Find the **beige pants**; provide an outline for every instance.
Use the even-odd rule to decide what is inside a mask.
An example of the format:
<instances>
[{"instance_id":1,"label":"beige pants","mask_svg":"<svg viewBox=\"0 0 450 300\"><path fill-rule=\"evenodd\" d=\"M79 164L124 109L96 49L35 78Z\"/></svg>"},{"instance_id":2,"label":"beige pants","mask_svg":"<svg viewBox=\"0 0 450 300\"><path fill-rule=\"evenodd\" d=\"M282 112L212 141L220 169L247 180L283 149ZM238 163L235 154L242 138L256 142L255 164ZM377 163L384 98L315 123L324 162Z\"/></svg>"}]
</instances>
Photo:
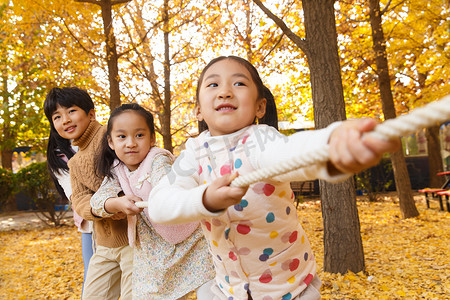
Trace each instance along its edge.
<instances>
[{"instance_id":1,"label":"beige pants","mask_svg":"<svg viewBox=\"0 0 450 300\"><path fill-rule=\"evenodd\" d=\"M122 247L112 248L98 246L90 261L84 287L82 299L87 300L96 299L103 299L107 300L114 299L118 299L125 300L132 299L132 280L131 280L133 265L133 252L131 247L127 245Z\"/></svg>"}]
</instances>

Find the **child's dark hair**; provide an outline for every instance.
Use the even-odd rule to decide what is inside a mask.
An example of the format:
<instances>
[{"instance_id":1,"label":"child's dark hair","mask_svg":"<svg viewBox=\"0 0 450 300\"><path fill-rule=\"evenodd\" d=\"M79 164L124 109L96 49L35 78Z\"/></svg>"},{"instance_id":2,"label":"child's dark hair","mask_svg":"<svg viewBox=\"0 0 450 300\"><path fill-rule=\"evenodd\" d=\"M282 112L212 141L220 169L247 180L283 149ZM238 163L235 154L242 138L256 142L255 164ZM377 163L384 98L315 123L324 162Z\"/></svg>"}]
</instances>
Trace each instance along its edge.
<instances>
[{"instance_id":1,"label":"child's dark hair","mask_svg":"<svg viewBox=\"0 0 450 300\"><path fill-rule=\"evenodd\" d=\"M200 75L197 86L196 95L196 104L199 105L199 95L201 86L204 76L206 72L211 66L220 61L228 59L233 60L239 63L245 67L251 75L252 79L256 86L258 94L258 99L266 98L267 102L266 107L266 113L262 118L258 120L260 124L266 124L274 127L278 130L278 123L276 106L275 101L273 95L267 87L263 83L256 68L252 64L246 60L242 58L235 56L220 56L210 61L203 70ZM205 120L198 122L198 128L200 133L208 128Z\"/></svg>"},{"instance_id":2,"label":"child's dark hair","mask_svg":"<svg viewBox=\"0 0 450 300\"><path fill-rule=\"evenodd\" d=\"M60 169L68 171L67 163L60 158L61 154L64 154L69 160L74 154L70 141L61 137L56 130L53 124L52 117L53 113L57 110L58 105L68 108L73 106L77 106L84 110L87 114L94 108L94 104L91 98L87 92L77 87L69 87L57 88L55 87L50 90L45 99L43 107L46 116L50 123L50 134L47 149L47 159L49 171L52 173L60 173Z\"/></svg>"},{"instance_id":3,"label":"child's dark hair","mask_svg":"<svg viewBox=\"0 0 450 300\"><path fill-rule=\"evenodd\" d=\"M150 131L151 135L154 136L155 134L154 120L153 116L150 112L140 105L135 103L129 104L123 104L112 111L109 119L107 125L107 129L102 139L101 150L97 160L97 165L96 172L99 177L107 177L112 178L112 174L111 169L113 166L114 160L118 158L114 150L111 149L108 144L108 138L111 134L113 123L115 118L124 112L128 111L132 111L137 113L145 119Z\"/></svg>"},{"instance_id":4,"label":"child's dark hair","mask_svg":"<svg viewBox=\"0 0 450 300\"><path fill-rule=\"evenodd\" d=\"M69 160L75 153L71 146L71 142L68 140L60 136L53 125L52 116L57 109L58 105L65 107L71 107L75 105L81 108L88 114L90 110L94 109L94 104L91 98L87 92L77 87L65 87L61 88L52 88L46 96L43 107L45 114L50 123L50 132L47 149L47 164L50 175L55 183L56 188L62 197L66 197L62 188L59 184L55 174L61 174L61 171L68 171L67 160ZM63 159L64 155L66 159Z\"/></svg>"},{"instance_id":5,"label":"child's dark hair","mask_svg":"<svg viewBox=\"0 0 450 300\"><path fill-rule=\"evenodd\" d=\"M88 114L91 110L95 108L92 99L88 93L84 90L76 87L70 87L56 88L56 87L51 89L47 95L43 106L45 114L50 123L53 127L52 115L56 110L58 105L67 108L69 108L73 106L77 106L84 110Z\"/></svg>"},{"instance_id":6,"label":"child's dark hair","mask_svg":"<svg viewBox=\"0 0 450 300\"><path fill-rule=\"evenodd\" d=\"M68 199L63 189L59 183L56 174L61 174L62 170L68 172L69 170L67 162L76 152L72 149L70 141L61 137L53 127L51 129L48 142L47 151L47 167L49 171L49 174L53 181L58 192L63 199Z\"/></svg>"}]
</instances>

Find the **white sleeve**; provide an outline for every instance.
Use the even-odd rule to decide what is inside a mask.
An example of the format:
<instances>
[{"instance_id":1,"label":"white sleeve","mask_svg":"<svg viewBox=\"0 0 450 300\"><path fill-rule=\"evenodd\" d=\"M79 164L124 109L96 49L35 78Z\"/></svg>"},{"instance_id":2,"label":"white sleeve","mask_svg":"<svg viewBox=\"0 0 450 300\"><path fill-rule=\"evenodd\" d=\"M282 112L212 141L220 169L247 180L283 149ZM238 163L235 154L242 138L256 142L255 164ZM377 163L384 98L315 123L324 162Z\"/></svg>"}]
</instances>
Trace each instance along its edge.
<instances>
[{"instance_id":1,"label":"white sleeve","mask_svg":"<svg viewBox=\"0 0 450 300\"><path fill-rule=\"evenodd\" d=\"M186 150L182 151L180 155L173 164L170 172L160 180L158 184L153 188L149 196L148 205L148 211L150 219L155 223L172 224L186 223L200 220L204 218L221 215L224 211L213 213L207 210L203 204L203 195L208 185L199 183L198 163L195 157L195 152L189 149L193 141L191 140L186 143Z\"/></svg>"},{"instance_id":2,"label":"white sleeve","mask_svg":"<svg viewBox=\"0 0 450 300\"><path fill-rule=\"evenodd\" d=\"M323 129L315 130L301 131L289 136L285 136L272 127L268 126L260 126L255 132L247 141L248 145L254 144L255 154L250 157L250 161L256 170L276 165L284 161L288 161L294 157L319 150L328 144L329 137L334 129L342 123L336 122ZM311 165L305 168L299 169L284 175L273 178L280 181L300 181L322 179L331 182L341 181L347 179L351 174L330 175L327 166L326 162Z\"/></svg>"},{"instance_id":3,"label":"white sleeve","mask_svg":"<svg viewBox=\"0 0 450 300\"><path fill-rule=\"evenodd\" d=\"M60 173L56 173L56 171L54 174L58 182L63 189L66 196L69 200L72 193L71 183L70 179L69 172L62 170L60 170Z\"/></svg>"}]
</instances>

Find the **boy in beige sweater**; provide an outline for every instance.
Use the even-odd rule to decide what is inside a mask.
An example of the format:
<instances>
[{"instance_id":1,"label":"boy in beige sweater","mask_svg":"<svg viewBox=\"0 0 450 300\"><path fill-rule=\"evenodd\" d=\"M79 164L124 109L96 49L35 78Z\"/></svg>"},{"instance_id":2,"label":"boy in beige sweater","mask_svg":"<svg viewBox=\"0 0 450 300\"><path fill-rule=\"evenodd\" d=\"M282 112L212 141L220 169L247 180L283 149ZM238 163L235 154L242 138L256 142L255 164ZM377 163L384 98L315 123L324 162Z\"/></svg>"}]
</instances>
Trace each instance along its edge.
<instances>
[{"instance_id":1,"label":"boy in beige sweater","mask_svg":"<svg viewBox=\"0 0 450 300\"><path fill-rule=\"evenodd\" d=\"M52 116L52 122L57 132L64 138L72 140L72 145L79 146L79 151L68 161L72 188L71 200L75 211L84 219L94 221L94 234L96 246L95 252L90 261L83 293L83 299L119 299L131 299L132 248L128 245L127 230L127 221L124 215L115 214L108 218L101 218L92 214L90 203L91 196L95 193L102 183L102 179L95 174L95 157L100 148L105 129L95 118L94 104L86 91L74 87L72 88L55 88L49 93L56 93L56 97L52 97L52 103L44 103L44 106L51 106ZM88 113L72 103L73 97L84 97L92 103L92 108Z\"/></svg>"}]
</instances>

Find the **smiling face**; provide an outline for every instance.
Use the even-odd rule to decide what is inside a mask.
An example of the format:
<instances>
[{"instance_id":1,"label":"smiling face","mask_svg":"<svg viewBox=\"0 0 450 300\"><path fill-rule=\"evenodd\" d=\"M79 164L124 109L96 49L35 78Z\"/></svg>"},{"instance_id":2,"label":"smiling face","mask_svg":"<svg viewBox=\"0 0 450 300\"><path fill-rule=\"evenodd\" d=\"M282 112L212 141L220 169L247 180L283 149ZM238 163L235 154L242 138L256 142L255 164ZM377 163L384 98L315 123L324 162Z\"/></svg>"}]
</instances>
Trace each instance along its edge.
<instances>
[{"instance_id":1,"label":"smiling face","mask_svg":"<svg viewBox=\"0 0 450 300\"><path fill-rule=\"evenodd\" d=\"M231 59L224 59L213 64L205 73L199 89L198 99L197 116L199 121L205 121L212 136L224 135L232 133L252 124L256 117L260 118L265 115L266 99L258 99L258 93L257 88L248 70L240 63Z\"/></svg>"},{"instance_id":2,"label":"smiling face","mask_svg":"<svg viewBox=\"0 0 450 300\"><path fill-rule=\"evenodd\" d=\"M91 121L95 120L95 112L96 111L92 110L87 113L82 109L76 105L69 107L63 107L58 104L55 110L52 115L52 121L53 125L60 136L66 139L76 139L80 137L85 131L89 125Z\"/></svg>"},{"instance_id":3,"label":"smiling face","mask_svg":"<svg viewBox=\"0 0 450 300\"><path fill-rule=\"evenodd\" d=\"M155 143L155 135L151 133L151 132L144 117L138 113L131 111L125 111L114 117L111 133L108 137L108 143L110 148L115 151L118 158L127 166L130 171L136 170L141 162L145 159L151 148Z\"/></svg>"}]
</instances>

